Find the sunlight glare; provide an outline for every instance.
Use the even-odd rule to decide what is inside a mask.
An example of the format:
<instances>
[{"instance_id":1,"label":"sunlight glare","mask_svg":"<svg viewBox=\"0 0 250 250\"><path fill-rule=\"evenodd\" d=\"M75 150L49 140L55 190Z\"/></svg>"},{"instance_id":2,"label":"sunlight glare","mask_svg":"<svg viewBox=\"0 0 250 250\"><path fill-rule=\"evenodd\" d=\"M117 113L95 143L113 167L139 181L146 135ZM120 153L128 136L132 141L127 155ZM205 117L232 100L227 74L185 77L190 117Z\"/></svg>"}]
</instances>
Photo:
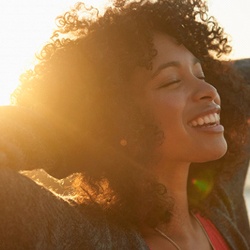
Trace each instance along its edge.
<instances>
[{"instance_id":1,"label":"sunlight glare","mask_svg":"<svg viewBox=\"0 0 250 250\"><path fill-rule=\"evenodd\" d=\"M14 0L1 0L0 5L1 12L0 19L1 26L0 33L0 105L8 105L10 102L9 97L19 83L19 75L32 66L34 62L34 56L42 47L49 38L55 26L55 17L59 15L75 4L77 0L22 0L18 1ZM207 0L212 14L216 16L219 22L223 24L227 33L231 34L234 51L231 58L235 58L250 57L250 29L245 25L250 23L250 4L249 0L233 0L228 3L228 0ZM110 1L107 0L85 0L85 4L101 8Z\"/></svg>"},{"instance_id":2,"label":"sunlight glare","mask_svg":"<svg viewBox=\"0 0 250 250\"><path fill-rule=\"evenodd\" d=\"M2 25L0 31L0 105L6 105L10 104L10 95L19 84L19 76L27 69L31 67L35 60L34 54L39 51L49 38L55 27L55 17L61 14L75 4L78 1L72 0L35 0L24 0L20 1L12 0L2 0L0 3L0 8L2 10L0 17L0 22ZM88 0L84 2L89 6L90 5L101 8L105 2L104 0Z\"/></svg>"},{"instance_id":3,"label":"sunlight glare","mask_svg":"<svg viewBox=\"0 0 250 250\"><path fill-rule=\"evenodd\" d=\"M209 5L210 14L214 15L219 22L224 28L225 32L230 35L231 39L231 44L233 48L230 58L234 59L245 58L250 58L250 27L249 29L250 21L250 0L230 0L232 1L224 0L207 0Z\"/></svg>"}]
</instances>

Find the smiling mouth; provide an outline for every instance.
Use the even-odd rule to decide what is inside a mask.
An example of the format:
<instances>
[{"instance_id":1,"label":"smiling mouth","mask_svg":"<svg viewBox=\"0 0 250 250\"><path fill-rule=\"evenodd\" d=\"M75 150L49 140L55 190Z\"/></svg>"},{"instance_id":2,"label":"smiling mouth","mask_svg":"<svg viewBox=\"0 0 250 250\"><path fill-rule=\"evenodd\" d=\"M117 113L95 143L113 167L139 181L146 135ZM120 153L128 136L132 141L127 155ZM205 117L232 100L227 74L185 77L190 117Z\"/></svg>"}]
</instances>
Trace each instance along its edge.
<instances>
[{"instance_id":1,"label":"smiling mouth","mask_svg":"<svg viewBox=\"0 0 250 250\"><path fill-rule=\"evenodd\" d=\"M188 123L192 127L208 127L215 126L220 124L220 117L218 113L215 112L213 113L199 117L195 119Z\"/></svg>"}]
</instances>

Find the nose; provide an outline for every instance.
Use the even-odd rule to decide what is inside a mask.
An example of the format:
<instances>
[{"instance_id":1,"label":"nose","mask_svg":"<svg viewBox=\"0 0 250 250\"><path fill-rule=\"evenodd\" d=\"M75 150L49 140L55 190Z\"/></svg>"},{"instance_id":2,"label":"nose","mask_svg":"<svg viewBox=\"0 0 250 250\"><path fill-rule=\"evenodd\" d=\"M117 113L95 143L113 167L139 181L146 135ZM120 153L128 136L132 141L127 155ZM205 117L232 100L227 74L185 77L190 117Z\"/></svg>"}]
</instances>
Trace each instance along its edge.
<instances>
[{"instance_id":1,"label":"nose","mask_svg":"<svg viewBox=\"0 0 250 250\"><path fill-rule=\"evenodd\" d=\"M194 93L193 98L195 101L199 101L203 100L214 101L215 103L219 103L220 102L220 98L216 88L209 83L208 83L204 81L199 80L199 81L196 86L195 89Z\"/></svg>"}]
</instances>

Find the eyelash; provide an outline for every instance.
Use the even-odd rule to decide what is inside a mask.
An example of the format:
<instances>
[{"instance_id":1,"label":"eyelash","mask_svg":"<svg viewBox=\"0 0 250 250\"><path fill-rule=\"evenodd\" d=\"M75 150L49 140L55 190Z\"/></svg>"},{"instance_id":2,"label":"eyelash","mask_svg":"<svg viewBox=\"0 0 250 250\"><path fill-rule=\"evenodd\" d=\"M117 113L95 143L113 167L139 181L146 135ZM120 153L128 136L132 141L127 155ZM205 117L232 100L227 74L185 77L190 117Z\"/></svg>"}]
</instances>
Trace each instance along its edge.
<instances>
[{"instance_id":1,"label":"eyelash","mask_svg":"<svg viewBox=\"0 0 250 250\"><path fill-rule=\"evenodd\" d=\"M176 79L178 80L174 80L167 83L161 85L159 88L162 88L167 87L173 84L178 83L182 80ZM196 77L199 79L205 81L206 79L206 77L204 76L197 77L199 76Z\"/></svg>"},{"instance_id":2,"label":"eyelash","mask_svg":"<svg viewBox=\"0 0 250 250\"><path fill-rule=\"evenodd\" d=\"M162 88L167 87L173 84L178 83L182 80L177 79L179 80L174 80L170 82L168 82L164 84L163 84L158 88Z\"/></svg>"}]
</instances>

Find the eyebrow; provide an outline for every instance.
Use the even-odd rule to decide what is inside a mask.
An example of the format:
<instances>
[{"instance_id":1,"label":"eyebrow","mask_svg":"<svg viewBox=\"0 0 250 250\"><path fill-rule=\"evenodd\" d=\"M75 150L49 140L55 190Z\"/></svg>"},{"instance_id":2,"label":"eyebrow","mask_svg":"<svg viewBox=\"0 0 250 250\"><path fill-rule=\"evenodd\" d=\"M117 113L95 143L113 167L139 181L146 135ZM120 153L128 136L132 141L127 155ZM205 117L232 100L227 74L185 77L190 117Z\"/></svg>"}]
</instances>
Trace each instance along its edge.
<instances>
[{"instance_id":1,"label":"eyebrow","mask_svg":"<svg viewBox=\"0 0 250 250\"><path fill-rule=\"evenodd\" d=\"M180 62L176 61L169 61L171 62L164 63L159 66L154 72L152 75L152 79L158 75L162 70L170 67L178 67L176 68L180 67L181 63L180 65ZM198 58L194 57L192 61L193 61L193 65L197 65L195 64L199 63L201 64L200 60Z\"/></svg>"}]
</instances>

